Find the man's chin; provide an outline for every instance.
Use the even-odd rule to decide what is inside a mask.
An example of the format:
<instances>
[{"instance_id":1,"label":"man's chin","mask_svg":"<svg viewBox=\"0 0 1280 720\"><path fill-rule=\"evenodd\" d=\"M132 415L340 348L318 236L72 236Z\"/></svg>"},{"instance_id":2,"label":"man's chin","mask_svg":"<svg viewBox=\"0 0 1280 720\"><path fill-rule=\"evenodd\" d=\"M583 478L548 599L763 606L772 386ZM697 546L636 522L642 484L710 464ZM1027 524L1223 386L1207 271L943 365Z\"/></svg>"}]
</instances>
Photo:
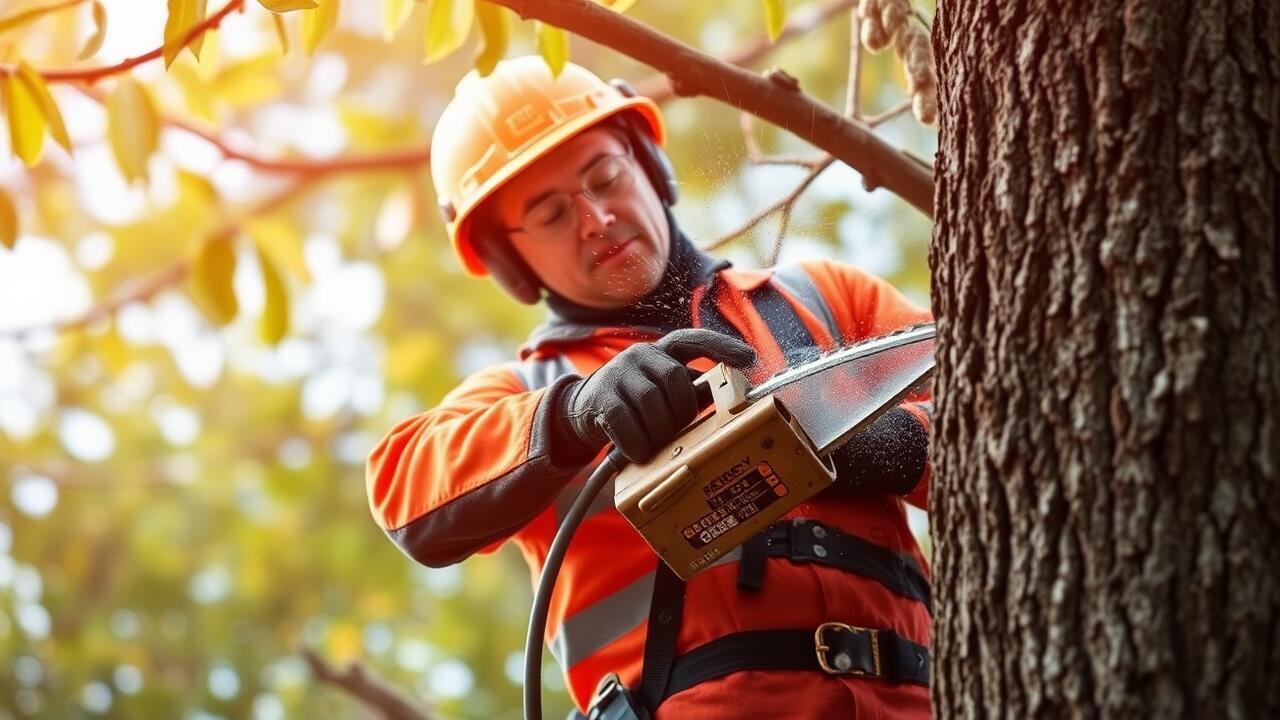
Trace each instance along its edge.
<instances>
[{"instance_id":1,"label":"man's chin","mask_svg":"<svg viewBox=\"0 0 1280 720\"><path fill-rule=\"evenodd\" d=\"M622 307L636 302L642 299L656 288L658 282L651 282L649 278L639 277L633 274L618 273L608 277L601 277L600 295L615 307Z\"/></svg>"}]
</instances>

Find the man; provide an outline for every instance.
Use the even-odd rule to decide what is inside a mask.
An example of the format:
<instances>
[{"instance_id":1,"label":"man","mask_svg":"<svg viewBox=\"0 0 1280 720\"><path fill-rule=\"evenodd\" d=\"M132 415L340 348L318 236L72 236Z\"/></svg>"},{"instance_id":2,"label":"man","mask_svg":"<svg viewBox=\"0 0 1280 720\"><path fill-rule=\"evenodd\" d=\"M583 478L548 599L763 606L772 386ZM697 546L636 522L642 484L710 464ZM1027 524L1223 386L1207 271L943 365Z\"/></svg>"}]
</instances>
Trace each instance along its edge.
<instances>
[{"instance_id":1,"label":"man","mask_svg":"<svg viewBox=\"0 0 1280 720\"><path fill-rule=\"evenodd\" d=\"M791 361L930 318L888 285L851 267L819 260L773 271L740 270L700 253L679 230L670 211L676 188L660 149L665 131L656 105L571 64L555 79L539 57L502 62L488 77L466 76L436 127L431 150L433 177L454 246L469 272L490 275L522 303L546 302L550 319L533 333L516 361L474 373L433 409L400 422L370 454L367 486L375 518L406 555L430 566L445 566L513 539L537 575L560 519L608 443L640 462L672 439L698 412L685 363L704 370L716 360L743 367L756 382ZM908 402L892 410L835 454L837 484L796 508L766 533L681 586L611 503L606 491L581 526L563 568L550 609L549 642L579 709L586 712L600 680L614 672L659 719L710 717L928 717L927 654L931 617L923 559L907 525L902 497L922 505L927 484L927 403ZM646 658L666 643L675 668Z\"/></svg>"}]
</instances>

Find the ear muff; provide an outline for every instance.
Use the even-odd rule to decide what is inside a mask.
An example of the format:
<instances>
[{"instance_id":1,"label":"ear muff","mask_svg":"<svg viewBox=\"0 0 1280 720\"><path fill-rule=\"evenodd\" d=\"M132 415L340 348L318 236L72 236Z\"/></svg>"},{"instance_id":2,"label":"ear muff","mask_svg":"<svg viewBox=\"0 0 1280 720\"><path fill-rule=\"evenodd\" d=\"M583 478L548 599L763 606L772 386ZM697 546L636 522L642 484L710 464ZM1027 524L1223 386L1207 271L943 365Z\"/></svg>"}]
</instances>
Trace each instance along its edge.
<instances>
[{"instance_id":1,"label":"ear muff","mask_svg":"<svg viewBox=\"0 0 1280 720\"><path fill-rule=\"evenodd\" d=\"M503 233L488 226L488 223L477 223L472 232L472 245L488 272L507 293L523 304L532 305L540 302L542 286L540 281Z\"/></svg>"},{"instance_id":2,"label":"ear muff","mask_svg":"<svg viewBox=\"0 0 1280 720\"><path fill-rule=\"evenodd\" d=\"M673 206L678 200L678 187L675 179L673 167L666 153L652 139L641 117L636 112L620 112L608 120L623 130L627 137L637 161L646 174L659 197L667 207ZM636 97L636 92L625 80L615 79L608 83L624 97Z\"/></svg>"}]
</instances>

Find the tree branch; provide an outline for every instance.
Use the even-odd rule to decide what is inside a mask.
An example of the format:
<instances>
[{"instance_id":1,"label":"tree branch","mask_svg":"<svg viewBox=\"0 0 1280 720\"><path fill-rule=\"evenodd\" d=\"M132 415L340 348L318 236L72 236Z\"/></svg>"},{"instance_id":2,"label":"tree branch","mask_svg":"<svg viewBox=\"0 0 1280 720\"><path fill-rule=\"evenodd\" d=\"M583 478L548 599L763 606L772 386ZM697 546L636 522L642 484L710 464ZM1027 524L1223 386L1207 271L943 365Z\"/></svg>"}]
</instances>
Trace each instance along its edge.
<instances>
[{"instance_id":1,"label":"tree branch","mask_svg":"<svg viewBox=\"0 0 1280 720\"><path fill-rule=\"evenodd\" d=\"M300 652L318 681L340 688L354 697L387 720L431 720L432 716L417 707L398 690L376 675L362 663L353 662L340 669L334 667L310 648L303 648Z\"/></svg>"},{"instance_id":2,"label":"tree branch","mask_svg":"<svg viewBox=\"0 0 1280 720\"><path fill-rule=\"evenodd\" d=\"M79 82L92 83L105 77L123 73L138 65L163 57L164 45L145 54L125 60L114 65L91 68L78 68L43 70L39 71L47 82ZM230 0L222 9L193 26L187 33L180 46L184 48L204 33L217 28L225 17L232 12L242 8L245 0ZM16 66L9 64L0 64L0 75L10 75L16 72Z\"/></svg>"},{"instance_id":3,"label":"tree branch","mask_svg":"<svg viewBox=\"0 0 1280 720\"><path fill-rule=\"evenodd\" d=\"M926 214L932 216L933 182L931 174L916 161L874 135L867 126L840 114L809 97L780 78L771 79L720 61L653 29L588 0L486 0L515 10L521 16L554 24L574 34L623 53L668 75L675 93L684 96L705 95L751 113L788 130L860 171L873 185L886 187Z\"/></svg>"},{"instance_id":4,"label":"tree branch","mask_svg":"<svg viewBox=\"0 0 1280 720\"><path fill-rule=\"evenodd\" d=\"M430 155L429 146L419 146L390 151L360 155L341 156L323 160L300 158L271 158L233 147L216 135L214 131L201 127L198 123L175 117L167 116L162 119L165 124L192 134L214 146L225 158L242 161L260 170L268 172L305 175L315 178L332 174L387 170L405 170L428 165ZM105 104L107 100L100 92L92 88L79 86L78 91L97 102Z\"/></svg>"},{"instance_id":5,"label":"tree branch","mask_svg":"<svg viewBox=\"0 0 1280 720\"><path fill-rule=\"evenodd\" d=\"M834 0L819 6L805 6L792 13L783 29L775 40L770 41L767 35L761 35L741 46L724 59L725 63L741 67L749 66L782 44L797 36L811 31L823 25L840 12L853 8L858 0ZM659 73L636 84L637 92L660 104L674 98L675 94L665 75Z\"/></svg>"},{"instance_id":6,"label":"tree branch","mask_svg":"<svg viewBox=\"0 0 1280 720\"><path fill-rule=\"evenodd\" d=\"M106 300L91 307L80 315L66 320L11 330L0 331L0 338L9 337L18 340L42 330L58 333L89 326L110 316L129 303L149 300L164 289L182 282L191 273L192 261L190 255L176 261L140 282L122 287ZM204 242L234 234L245 219L270 213L299 196L313 184L313 178L304 178L275 194L251 206L231 219L225 221L206 236Z\"/></svg>"}]
</instances>

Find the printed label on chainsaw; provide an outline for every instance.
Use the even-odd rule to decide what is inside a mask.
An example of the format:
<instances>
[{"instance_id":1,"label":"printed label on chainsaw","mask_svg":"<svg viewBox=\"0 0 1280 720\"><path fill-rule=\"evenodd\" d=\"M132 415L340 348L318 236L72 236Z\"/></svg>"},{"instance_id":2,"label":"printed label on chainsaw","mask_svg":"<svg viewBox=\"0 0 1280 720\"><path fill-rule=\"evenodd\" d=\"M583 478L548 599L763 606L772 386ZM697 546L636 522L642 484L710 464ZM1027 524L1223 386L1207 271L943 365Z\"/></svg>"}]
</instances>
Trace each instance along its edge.
<instances>
[{"instance_id":1,"label":"printed label on chainsaw","mask_svg":"<svg viewBox=\"0 0 1280 720\"><path fill-rule=\"evenodd\" d=\"M704 489L708 496L706 501L712 510L697 521L682 530L683 536L694 549L701 549L729 530L746 521L789 493L788 488L774 472L768 462L761 462L752 467L745 461L708 484Z\"/></svg>"}]
</instances>

